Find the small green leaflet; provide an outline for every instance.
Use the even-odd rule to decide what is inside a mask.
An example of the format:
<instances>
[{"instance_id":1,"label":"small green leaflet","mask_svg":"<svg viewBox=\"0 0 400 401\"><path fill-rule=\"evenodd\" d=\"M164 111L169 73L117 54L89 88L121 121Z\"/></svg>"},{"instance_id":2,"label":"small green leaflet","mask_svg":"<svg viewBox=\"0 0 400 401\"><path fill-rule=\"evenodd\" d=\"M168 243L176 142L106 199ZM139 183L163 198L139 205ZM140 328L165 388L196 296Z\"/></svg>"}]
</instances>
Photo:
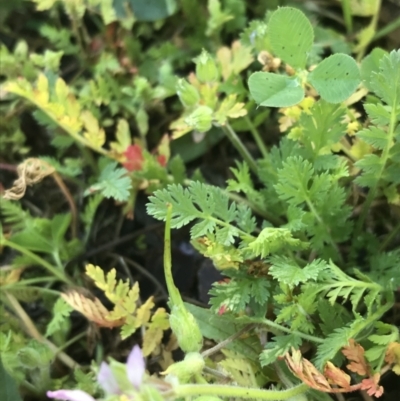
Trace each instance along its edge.
<instances>
[{"instance_id":1,"label":"small green leaflet","mask_svg":"<svg viewBox=\"0 0 400 401\"><path fill-rule=\"evenodd\" d=\"M294 334L290 334L288 335L281 335L273 337L273 342L268 342L266 349L262 352L260 356L260 360L261 366L265 366L274 363L280 357L284 356L290 349L292 346L296 349L300 347L302 340L298 335Z\"/></svg>"},{"instance_id":2,"label":"small green leaflet","mask_svg":"<svg viewBox=\"0 0 400 401\"><path fill-rule=\"evenodd\" d=\"M338 53L330 56L322 61L308 76L308 80L314 87L322 98L323 99L330 103L339 103L347 99L356 89L360 82L360 73L357 64L353 58L345 54L340 54Z\"/></svg>"},{"instance_id":3,"label":"small green leaflet","mask_svg":"<svg viewBox=\"0 0 400 401\"><path fill-rule=\"evenodd\" d=\"M292 288L298 285L312 280L316 281L321 271L329 268L326 262L320 259L316 259L311 262L302 268L297 265L290 259L284 256L274 255L269 260L272 265L269 271L274 278L280 282L287 285Z\"/></svg>"},{"instance_id":4,"label":"small green leaflet","mask_svg":"<svg viewBox=\"0 0 400 401\"><path fill-rule=\"evenodd\" d=\"M379 63L379 72L372 72L370 86L377 96L387 104L393 108L399 107L400 103L400 49L396 51L393 51L389 54L382 57Z\"/></svg>"},{"instance_id":5,"label":"small green leaflet","mask_svg":"<svg viewBox=\"0 0 400 401\"><path fill-rule=\"evenodd\" d=\"M253 98L258 105L270 107L287 107L292 106L300 102L304 97L304 91L297 77L294 78L267 72L254 72L249 78L248 83L250 92Z\"/></svg>"},{"instance_id":6,"label":"small green leaflet","mask_svg":"<svg viewBox=\"0 0 400 401\"><path fill-rule=\"evenodd\" d=\"M367 88L368 90L372 91L373 89L370 84L371 77L373 72L379 71L379 63L382 58L387 52L380 48L375 48L363 59L361 65L360 70L363 83Z\"/></svg>"},{"instance_id":7,"label":"small green leaflet","mask_svg":"<svg viewBox=\"0 0 400 401\"><path fill-rule=\"evenodd\" d=\"M271 15L268 25L268 35L272 49L275 55L294 68L305 69L308 54L312 48L314 36L312 25L308 19L300 10L289 7L281 7Z\"/></svg>"},{"instance_id":8,"label":"small green leaflet","mask_svg":"<svg viewBox=\"0 0 400 401\"><path fill-rule=\"evenodd\" d=\"M86 196L92 192L99 191L106 198L113 198L118 201L126 201L129 197L129 191L132 187L131 179L127 175L128 171L124 168L117 168L117 162L111 162L104 167L100 175L98 182L90 187L85 193Z\"/></svg>"}]
</instances>

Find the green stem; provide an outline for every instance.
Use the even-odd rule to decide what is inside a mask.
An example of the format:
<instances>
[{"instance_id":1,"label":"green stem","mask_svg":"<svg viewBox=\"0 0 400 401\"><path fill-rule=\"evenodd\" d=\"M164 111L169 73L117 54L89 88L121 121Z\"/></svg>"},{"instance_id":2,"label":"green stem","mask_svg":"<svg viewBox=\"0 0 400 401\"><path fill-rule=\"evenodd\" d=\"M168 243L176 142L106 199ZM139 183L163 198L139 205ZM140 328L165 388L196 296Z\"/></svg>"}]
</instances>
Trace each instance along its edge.
<instances>
[{"instance_id":1,"label":"green stem","mask_svg":"<svg viewBox=\"0 0 400 401\"><path fill-rule=\"evenodd\" d=\"M384 251L394 238L399 234L400 230L400 222L387 236L381 245L379 249L380 252Z\"/></svg>"},{"instance_id":2,"label":"green stem","mask_svg":"<svg viewBox=\"0 0 400 401\"><path fill-rule=\"evenodd\" d=\"M267 326L274 334L280 334L280 332L284 332L288 334L293 334L311 342L316 343L323 343L324 339L307 334L285 327L271 320L264 318L245 318L245 321L249 323L255 323ZM241 318L237 318L237 321L240 322Z\"/></svg>"},{"instance_id":3,"label":"green stem","mask_svg":"<svg viewBox=\"0 0 400 401\"><path fill-rule=\"evenodd\" d=\"M341 0L342 6L342 10L345 23L347 32L347 34L351 34L353 29L352 19L352 15L351 10L350 0Z\"/></svg>"},{"instance_id":4,"label":"green stem","mask_svg":"<svg viewBox=\"0 0 400 401\"><path fill-rule=\"evenodd\" d=\"M255 161L236 133L229 124L230 123L225 123L227 124L221 127L224 132L233 145L240 154L249 167L253 172L253 173L257 174L258 170L257 165Z\"/></svg>"},{"instance_id":5,"label":"green stem","mask_svg":"<svg viewBox=\"0 0 400 401\"><path fill-rule=\"evenodd\" d=\"M395 20L390 23L386 25L375 34L372 40L373 41L380 39L380 38L385 36L395 30L400 27L400 17L397 17Z\"/></svg>"},{"instance_id":6,"label":"green stem","mask_svg":"<svg viewBox=\"0 0 400 401\"><path fill-rule=\"evenodd\" d=\"M56 296L58 296L60 295L60 291L50 289L36 286L30 286L28 287L24 286L14 285L8 289L7 286L2 287L2 288L7 289L12 293L13 290L18 290L18 289L22 290L27 289L31 290L35 290L39 292L48 294Z\"/></svg>"},{"instance_id":7,"label":"green stem","mask_svg":"<svg viewBox=\"0 0 400 401\"><path fill-rule=\"evenodd\" d=\"M306 384L301 384L295 387L285 390L280 391L278 390L267 390L255 388L244 387L223 385L197 384L187 384L185 385L180 385L174 388L174 392L177 397L202 396L203 395L217 396L229 398L238 398L264 400L286 400L304 393L310 389Z\"/></svg>"},{"instance_id":8,"label":"green stem","mask_svg":"<svg viewBox=\"0 0 400 401\"><path fill-rule=\"evenodd\" d=\"M265 159L268 155L268 151L257 129L247 114L244 118L248 126L251 133L252 133L253 137L256 142L259 149Z\"/></svg>"},{"instance_id":9,"label":"green stem","mask_svg":"<svg viewBox=\"0 0 400 401\"><path fill-rule=\"evenodd\" d=\"M377 0L376 10L372 17L371 21L368 27L366 28L371 28L376 33L376 29L379 19L381 4L381 0ZM364 56L367 48L374 38L373 36L370 40L363 44L363 45L358 52L357 57L357 61L360 62Z\"/></svg>"},{"instance_id":10,"label":"green stem","mask_svg":"<svg viewBox=\"0 0 400 401\"><path fill-rule=\"evenodd\" d=\"M381 160L380 169L376 177L374 186L370 188L366 199L363 205L361 213L354 230L352 248L355 249L355 245L362 230L368 213L370 209L371 205L377 194L380 182L388 160L391 147L393 143L395 132L397 120L397 116L396 112L397 108L397 96L395 96L391 110L391 116L389 128L387 135L387 140L386 145L382 152L381 156ZM393 86L398 85L398 83L393 83Z\"/></svg>"},{"instance_id":11,"label":"green stem","mask_svg":"<svg viewBox=\"0 0 400 401\"><path fill-rule=\"evenodd\" d=\"M172 205L168 203L167 207L167 211L165 228L164 243L164 272L168 291L171 303L175 306L180 306L184 307L183 301L181 297L180 293L177 287L175 286L172 273L171 248L171 229L172 209Z\"/></svg>"},{"instance_id":12,"label":"green stem","mask_svg":"<svg viewBox=\"0 0 400 401\"><path fill-rule=\"evenodd\" d=\"M78 334L71 339L66 342L55 351L55 355L59 354L58 353L63 351L69 347L69 346L83 338L87 335L87 332L85 331L83 332Z\"/></svg>"},{"instance_id":13,"label":"green stem","mask_svg":"<svg viewBox=\"0 0 400 401\"><path fill-rule=\"evenodd\" d=\"M13 249L19 252L33 260L40 265L49 271L53 275L58 278L62 281L70 285L74 285L73 281L69 278L61 271L55 268L49 263L45 260L38 256L34 253L19 245L11 241L7 240L3 238L2 245Z\"/></svg>"}]
</instances>

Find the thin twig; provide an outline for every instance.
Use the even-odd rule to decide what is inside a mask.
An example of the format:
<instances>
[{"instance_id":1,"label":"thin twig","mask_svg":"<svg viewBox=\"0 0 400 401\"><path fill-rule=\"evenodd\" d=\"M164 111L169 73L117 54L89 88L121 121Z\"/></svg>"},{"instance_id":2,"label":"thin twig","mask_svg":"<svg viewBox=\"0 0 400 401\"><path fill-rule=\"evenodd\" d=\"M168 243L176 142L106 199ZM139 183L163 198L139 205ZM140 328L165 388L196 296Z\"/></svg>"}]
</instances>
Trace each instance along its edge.
<instances>
[{"instance_id":1,"label":"thin twig","mask_svg":"<svg viewBox=\"0 0 400 401\"><path fill-rule=\"evenodd\" d=\"M137 237L146 233L163 227L163 223L156 223L158 224L151 225L137 230L132 233L126 235L117 239L106 243L81 255L78 256L71 261L71 263L77 263L83 259L87 259L92 257L102 252L109 250L109 249L127 242Z\"/></svg>"},{"instance_id":2,"label":"thin twig","mask_svg":"<svg viewBox=\"0 0 400 401\"><path fill-rule=\"evenodd\" d=\"M360 393L364 401L375 401L373 400L375 399L370 396L364 391L360 391ZM344 401L344 398L343 399Z\"/></svg>"},{"instance_id":3,"label":"thin twig","mask_svg":"<svg viewBox=\"0 0 400 401\"><path fill-rule=\"evenodd\" d=\"M54 180L64 195L69 205L71 213L72 218L71 227L71 234L73 238L76 238L77 234L77 226L78 222L77 215L77 211L75 203L71 194L69 190L58 173L54 172L52 176Z\"/></svg>"},{"instance_id":4,"label":"thin twig","mask_svg":"<svg viewBox=\"0 0 400 401\"><path fill-rule=\"evenodd\" d=\"M338 393L336 394L335 395L338 401L345 401L345 399L343 395L343 394Z\"/></svg>"},{"instance_id":5,"label":"thin twig","mask_svg":"<svg viewBox=\"0 0 400 401\"><path fill-rule=\"evenodd\" d=\"M142 266L138 263L126 257L123 257L119 255L115 254L110 254L112 255L124 259L127 264L132 266L133 267L152 282L160 292L162 295L168 299L168 295L166 291L160 282L148 271Z\"/></svg>"},{"instance_id":6,"label":"thin twig","mask_svg":"<svg viewBox=\"0 0 400 401\"><path fill-rule=\"evenodd\" d=\"M236 333L219 343L213 347L207 350L202 353L202 357L204 358L208 357L213 354L224 348L243 334L255 327L255 324L249 324L244 327Z\"/></svg>"},{"instance_id":7,"label":"thin twig","mask_svg":"<svg viewBox=\"0 0 400 401\"><path fill-rule=\"evenodd\" d=\"M204 372L219 378L227 382L228 382L232 379L230 377L215 369L213 369L209 367L205 366L203 370Z\"/></svg>"}]
</instances>

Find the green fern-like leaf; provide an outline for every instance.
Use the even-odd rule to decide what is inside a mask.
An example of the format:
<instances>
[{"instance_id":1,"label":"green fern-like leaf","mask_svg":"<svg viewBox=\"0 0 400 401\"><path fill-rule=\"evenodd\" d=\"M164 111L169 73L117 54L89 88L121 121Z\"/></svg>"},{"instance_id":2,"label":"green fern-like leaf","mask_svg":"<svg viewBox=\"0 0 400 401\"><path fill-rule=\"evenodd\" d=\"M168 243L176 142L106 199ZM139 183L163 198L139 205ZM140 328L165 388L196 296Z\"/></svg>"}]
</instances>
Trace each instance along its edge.
<instances>
[{"instance_id":1,"label":"green fern-like leaf","mask_svg":"<svg viewBox=\"0 0 400 401\"><path fill-rule=\"evenodd\" d=\"M124 201L128 200L129 196L129 192L132 187L131 179L127 175L128 173L126 169L122 168L117 168L117 162L111 162L105 166L100 175L97 183L91 186L87 192L93 192L98 191L106 198L113 198L118 201Z\"/></svg>"},{"instance_id":2,"label":"green fern-like leaf","mask_svg":"<svg viewBox=\"0 0 400 401\"><path fill-rule=\"evenodd\" d=\"M53 335L54 333L63 328L63 325L66 321L73 309L68 303L66 303L64 299L60 297L54 305L53 310L53 316L52 320L48 323L46 331L46 337Z\"/></svg>"},{"instance_id":3,"label":"green fern-like leaf","mask_svg":"<svg viewBox=\"0 0 400 401\"><path fill-rule=\"evenodd\" d=\"M328 264L324 261L320 259L316 259L310 263L303 267L298 266L293 260L283 256L275 255L268 258L271 265L269 272L276 280L291 287L297 286L301 283L305 283L312 280L316 281L322 271L328 268Z\"/></svg>"},{"instance_id":4,"label":"green fern-like leaf","mask_svg":"<svg viewBox=\"0 0 400 401\"><path fill-rule=\"evenodd\" d=\"M270 295L270 288L271 286L268 280L262 277L255 279L246 275L241 272L230 273L231 279L229 282L214 284L213 288L209 292L212 297L210 302L214 311L218 311L223 306L227 308L230 312L236 313L243 312L248 305L252 302L261 305L267 305Z\"/></svg>"},{"instance_id":5,"label":"green fern-like leaf","mask_svg":"<svg viewBox=\"0 0 400 401\"><path fill-rule=\"evenodd\" d=\"M187 188L184 188L178 184L169 185L166 189L158 190L149 198L150 202L147 206L148 213L159 220L166 220L167 205L172 204L172 216L171 227L175 228L179 228L192 222L198 221L191 229L191 234L192 238L197 238L210 233L215 233L216 240L222 244L227 246L233 243L236 237L241 236L246 236L253 239L251 235L238 228L239 224L244 227L252 230L255 226L254 221L250 216L251 212L243 205L239 208L234 202L230 202L228 195L219 188L199 182L191 182ZM238 214L239 210L243 213L240 217Z\"/></svg>"},{"instance_id":6,"label":"green fern-like leaf","mask_svg":"<svg viewBox=\"0 0 400 401\"><path fill-rule=\"evenodd\" d=\"M314 361L318 369L322 370L326 362L334 359L337 354L344 346L348 345L349 340L355 337L364 327L364 319L357 315L356 319L349 324L343 327L337 329L332 333L327 336L322 343L318 346L315 361Z\"/></svg>"},{"instance_id":7,"label":"green fern-like leaf","mask_svg":"<svg viewBox=\"0 0 400 401\"><path fill-rule=\"evenodd\" d=\"M393 50L390 54L386 54L380 59L379 71L372 74L370 85L375 93L380 99L393 108L398 107L400 99L400 50Z\"/></svg>"}]
</instances>

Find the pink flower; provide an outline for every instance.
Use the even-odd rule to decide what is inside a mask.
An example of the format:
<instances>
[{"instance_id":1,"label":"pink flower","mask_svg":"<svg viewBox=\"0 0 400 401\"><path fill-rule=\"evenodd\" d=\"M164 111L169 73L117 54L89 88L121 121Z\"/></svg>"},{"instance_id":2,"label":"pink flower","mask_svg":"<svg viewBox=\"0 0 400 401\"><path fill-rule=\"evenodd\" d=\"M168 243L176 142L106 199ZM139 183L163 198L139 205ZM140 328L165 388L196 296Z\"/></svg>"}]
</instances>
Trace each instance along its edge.
<instances>
[{"instance_id":1,"label":"pink flower","mask_svg":"<svg viewBox=\"0 0 400 401\"><path fill-rule=\"evenodd\" d=\"M97 376L97 380L99 384L105 392L107 394L120 394L120 389L118 384L109 366L106 362L102 362L100 369Z\"/></svg>"},{"instance_id":2,"label":"pink flower","mask_svg":"<svg viewBox=\"0 0 400 401\"><path fill-rule=\"evenodd\" d=\"M139 346L135 345L127 358L126 369L127 377L129 381L134 387L138 391L142 383L145 370L145 361L141 350ZM100 367L97 377L97 381L107 395L113 395L122 393L117 381L110 367L107 363L103 362ZM65 401L96 401L92 396L81 390L59 390L55 391L47 391L47 397Z\"/></svg>"},{"instance_id":3,"label":"pink flower","mask_svg":"<svg viewBox=\"0 0 400 401\"><path fill-rule=\"evenodd\" d=\"M85 392L81 390L59 390L55 391L48 391L46 395L50 398L54 398L59 400L68 401L96 401L94 398Z\"/></svg>"},{"instance_id":4,"label":"pink flower","mask_svg":"<svg viewBox=\"0 0 400 401\"><path fill-rule=\"evenodd\" d=\"M140 347L137 345L135 345L130 353L128 357L126 367L127 365L127 372L128 378L131 384L138 390L142 382L143 377L145 370L145 362Z\"/></svg>"}]
</instances>

